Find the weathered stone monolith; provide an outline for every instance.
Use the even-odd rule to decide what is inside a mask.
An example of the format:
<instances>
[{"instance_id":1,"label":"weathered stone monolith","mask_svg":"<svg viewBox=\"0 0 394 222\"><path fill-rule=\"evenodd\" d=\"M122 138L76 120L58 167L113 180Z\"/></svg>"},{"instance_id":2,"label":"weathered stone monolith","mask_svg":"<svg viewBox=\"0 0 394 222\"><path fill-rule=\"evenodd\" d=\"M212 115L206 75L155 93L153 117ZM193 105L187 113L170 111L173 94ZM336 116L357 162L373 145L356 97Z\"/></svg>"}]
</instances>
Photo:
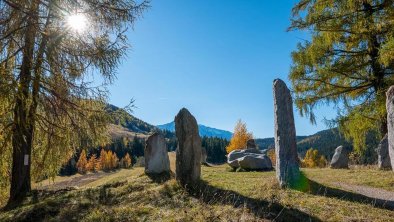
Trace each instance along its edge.
<instances>
[{"instance_id":1,"label":"weathered stone monolith","mask_svg":"<svg viewBox=\"0 0 394 222\"><path fill-rule=\"evenodd\" d=\"M170 165L166 143L165 139L163 135L159 133L154 133L153 135L149 136L146 142L145 151L144 149L145 165L145 172L148 173L154 174L158 174L171 171L170 170Z\"/></svg>"},{"instance_id":2,"label":"weathered stone monolith","mask_svg":"<svg viewBox=\"0 0 394 222\"><path fill-rule=\"evenodd\" d=\"M247 142L247 149L257 149L257 147L254 139L249 139Z\"/></svg>"},{"instance_id":3,"label":"weathered stone monolith","mask_svg":"<svg viewBox=\"0 0 394 222\"><path fill-rule=\"evenodd\" d=\"M388 140L387 133L380 142L376 150L378 155L378 168L382 170L386 170L391 169L391 164L388 149Z\"/></svg>"},{"instance_id":4,"label":"weathered stone monolith","mask_svg":"<svg viewBox=\"0 0 394 222\"><path fill-rule=\"evenodd\" d=\"M201 152L201 163L203 164L207 163L207 152L205 147L202 147Z\"/></svg>"},{"instance_id":5,"label":"weathered stone monolith","mask_svg":"<svg viewBox=\"0 0 394 222\"><path fill-rule=\"evenodd\" d=\"M388 150L390 158L392 169L394 172L394 86L391 86L387 92L386 95L386 100L387 120L388 140Z\"/></svg>"},{"instance_id":6,"label":"weathered stone monolith","mask_svg":"<svg viewBox=\"0 0 394 222\"><path fill-rule=\"evenodd\" d=\"M330 167L334 169L344 169L348 168L348 161L349 163L348 153L346 149L342 146L340 146L335 149L335 152L332 158L330 163Z\"/></svg>"},{"instance_id":7,"label":"weathered stone monolith","mask_svg":"<svg viewBox=\"0 0 394 222\"><path fill-rule=\"evenodd\" d=\"M178 145L176 153L176 180L183 186L193 186L199 181L201 172L201 139L199 135L198 127L196 119L193 116L186 108L182 108L175 118L175 124L176 136L178 141Z\"/></svg>"},{"instance_id":8,"label":"weathered stone monolith","mask_svg":"<svg viewBox=\"0 0 394 222\"><path fill-rule=\"evenodd\" d=\"M276 79L273 84L274 104L275 139L276 165L276 176L281 187L291 186L298 182L300 175L296 141L296 133L293 112L293 103L290 91L282 80Z\"/></svg>"}]
</instances>

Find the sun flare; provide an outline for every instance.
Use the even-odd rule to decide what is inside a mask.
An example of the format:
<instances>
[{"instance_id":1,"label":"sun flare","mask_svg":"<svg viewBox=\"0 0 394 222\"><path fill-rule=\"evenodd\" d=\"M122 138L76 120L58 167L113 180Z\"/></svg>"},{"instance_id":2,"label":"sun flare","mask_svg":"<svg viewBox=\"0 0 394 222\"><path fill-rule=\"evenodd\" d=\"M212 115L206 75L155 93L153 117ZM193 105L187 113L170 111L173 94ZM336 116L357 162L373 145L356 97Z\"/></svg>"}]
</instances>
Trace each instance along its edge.
<instances>
[{"instance_id":1,"label":"sun flare","mask_svg":"<svg viewBox=\"0 0 394 222\"><path fill-rule=\"evenodd\" d=\"M67 24L69 28L70 28L74 31L78 33L80 33L86 30L87 24L88 22L86 17L82 14L75 14L68 16L67 20Z\"/></svg>"}]
</instances>

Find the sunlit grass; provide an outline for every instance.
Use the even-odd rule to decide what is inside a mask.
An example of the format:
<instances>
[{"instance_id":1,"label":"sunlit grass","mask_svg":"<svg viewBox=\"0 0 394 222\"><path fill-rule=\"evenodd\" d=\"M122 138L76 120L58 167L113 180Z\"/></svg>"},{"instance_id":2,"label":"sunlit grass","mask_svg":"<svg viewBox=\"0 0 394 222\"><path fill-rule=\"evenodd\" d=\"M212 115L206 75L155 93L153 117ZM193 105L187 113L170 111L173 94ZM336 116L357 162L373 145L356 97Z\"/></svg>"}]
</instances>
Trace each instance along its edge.
<instances>
[{"instance_id":1,"label":"sunlit grass","mask_svg":"<svg viewBox=\"0 0 394 222\"><path fill-rule=\"evenodd\" d=\"M275 218L279 221L284 220L278 213L283 210L282 214L287 211L291 213L295 213L307 220L311 217L315 220L332 221L394 221L394 211L377 208L368 203L354 201L314 194L292 189L280 189L276 180L274 171L266 172L230 172L228 165L223 165L216 167L202 167L202 180L210 186L226 192L220 193L230 196L214 196L205 201L203 197L193 197L178 185L174 179L161 183L154 182L144 174L144 168L136 168L125 170L119 170L107 176L85 185L80 189L55 193L39 194L35 203L32 197L21 208L0 214L0 221L11 221L17 219L48 217L46 219L60 221L65 219L79 221L220 221L231 221L235 220L252 221L260 221L264 219L258 216L265 215L271 219ZM334 170L326 169L303 169L304 174L310 179L326 185L332 180L341 181L357 184L369 184L372 179L386 181L381 183L370 183L374 186L383 188L387 187L392 179L392 172L384 172L371 169L343 170ZM252 201L260 202L264 205L254 206L272 209L272 216L268 211L258 215L246 203L238 206L224 200L235 194ZM360 174L360 177L353 174Z\"/></svg>"}]
</instances>

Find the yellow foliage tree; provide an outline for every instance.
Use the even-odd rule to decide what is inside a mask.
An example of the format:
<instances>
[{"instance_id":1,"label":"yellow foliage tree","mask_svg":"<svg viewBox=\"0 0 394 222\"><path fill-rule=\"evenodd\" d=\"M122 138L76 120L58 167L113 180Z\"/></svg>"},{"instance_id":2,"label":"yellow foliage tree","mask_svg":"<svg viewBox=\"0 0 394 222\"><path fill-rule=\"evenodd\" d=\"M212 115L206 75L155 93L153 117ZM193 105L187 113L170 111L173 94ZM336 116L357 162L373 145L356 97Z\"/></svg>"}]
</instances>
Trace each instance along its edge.
<instances>
[{"instance_id":1,"label":"yellow foliage tree","mask_svg":"<svg viewBox=\"0 0 394 222\"><path fill-rule=\"evenodd\" d=\"M118 167L119 161L119 160L116 154L111 151L108 151L107 154L108 158L109 156L109 161L110 169L114 169Z\"/></svg>"},{"instance_id":2,"label":"yellow foliage tree","mask_svg":"<svg viewBox=\"0 0 394 222\"><path fill-rule=\"evenodd\" d=\"M100 154L100 163L101 167L99 167L103 170L108 170L110 169L109 160L107 153L104 149L101 149Z\"/></svg>"},{"instance_id":3,"label":"yellow foliage tree","mask_svg":"<svg viewBox=\"0 0 394 222\"><path fill-rule=\"evenodd\" d=\"M85 150L82 150L81 154L80 155L79 159L77 163L77 168L79 173L83 174L86 173L87 169L87 163L88 163L86 154Z\"/></svg>"},{"instance_id":4,"label":"yellow foliage tree","mask_svg":"<svg viewBox=\"0 0 394 222\"><path fill-rule=\"evenodd\" d=\"M304 158L301 162L301 166L305 168L315 168L317 167L322 168L326 166L327 165L327 161L324 156L319 154L318 152L319 151L312 148L310 148L306 153L305 157Z\"/></svg>"},{"instance_id":5,"label":"yellow foliage tree","mask_svg":"<svg viewBox=\"0 0 394 222\"><path fill-rule=\"evenodd\" d=\"M270 159L273 165L276 165L276 158L275 149L269 149L267 153L267 155Z\"/></svg>"},{"instance_id":6,"label":"yellow foliage tree","mask_svg":"<svg viewBox=\"0 0 394 222\"><path fill-rule=\"evenodd\" d=\"M247 144L247 142L248 140L253 138L253 137L252 133L248 132L246 125L246 123L243 123L242 120L238 120L238 121L234 129L234 133L232 138L231 139L229 144L226 148L227 153L229 153L234 150L237 149L245 149Z\"/></svg>"},{"instance_id":7,"label":"yellow foliage tree","mask_svg":"<svg viewBox=\"0 0 394 222\"><path fill-rule=\"evenodd\" d=\"M121 161L124 168L129 168L131 166L132 162L132 161L129 154L127 152L125 156L124 157L123 159L122 157L122 161Z\"/></svg>"},{"instance_id":8,"label":"yellow foliage tree","mask_svg":"<svg viewBox=\"0 0 394 222\"><path fill-rule=\"evenodd\" d=\"M87 171L91 171L95 172L99 170L97 168L98 166L98 162L97 158L95 154L93 154L89 159L87 165Z\"/></svg>"}]
</instances>

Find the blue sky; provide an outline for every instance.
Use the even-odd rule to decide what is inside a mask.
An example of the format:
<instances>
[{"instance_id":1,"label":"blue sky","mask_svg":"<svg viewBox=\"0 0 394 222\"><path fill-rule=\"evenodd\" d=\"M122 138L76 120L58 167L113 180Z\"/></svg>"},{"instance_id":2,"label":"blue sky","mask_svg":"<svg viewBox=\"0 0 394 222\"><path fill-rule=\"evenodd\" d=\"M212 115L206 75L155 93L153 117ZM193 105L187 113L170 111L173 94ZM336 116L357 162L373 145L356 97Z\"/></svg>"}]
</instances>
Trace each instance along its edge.
<instances>
[{"instance_id":1,"label":"blue sky","mask_svg":"<svg viewBox=\"0 0 394 222\"><path fill-rule=\"evenodd\" d=\"M275 78L280 78L288 82L288 75L291 64L290 54L298 42L309 37L307 33L293 32L285 32L290 23L291 9L296 1L291 0L275 1L249 0L206 0L202 1L186 0L153 0L149 9L128 34L132 47L118 70L117 80L109 87L111 104L123 107L134 97L136 107L134 115L149 123L156 125L171 122L181 107L186 107L196 118L199 123L213 127L232 131L237 120L242 119L257 138L272 137L274 132L272 83ZM332 118L335 113L331 108L322 107L317 110L317 125L311 125L306 117L301 118L295 109L296 128L298 135L309 135L326 128L322 121L323 117Z\"/></svg>"}]
</instances>

